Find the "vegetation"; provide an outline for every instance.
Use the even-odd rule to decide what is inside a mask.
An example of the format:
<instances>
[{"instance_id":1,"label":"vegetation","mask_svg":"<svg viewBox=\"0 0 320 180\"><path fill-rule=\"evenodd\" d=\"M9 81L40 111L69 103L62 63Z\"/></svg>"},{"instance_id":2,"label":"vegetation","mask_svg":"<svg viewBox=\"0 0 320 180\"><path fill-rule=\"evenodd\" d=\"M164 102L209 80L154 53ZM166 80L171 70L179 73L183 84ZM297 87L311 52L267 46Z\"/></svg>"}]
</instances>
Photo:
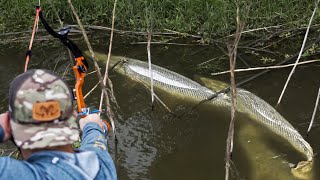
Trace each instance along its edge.
<instances>
[{"instance_id":1,"label":"vegetation","mask_svg":"<svg viewBox=\"0 0 320 180\"><path fill-rule=\"evenodd\" d=\"M161 1L153 0L127 0L118 2L116 13L116 29L136 31L146 31L147 25L150 19L145 17L151 17L151 29L155 32L163 32L167 29L187 33L200 35L203 37L211 37L224 36L235 32L235 17L236 9L234 0L165 0ZM298 0L262 0L258 1L242 0L240 4L241 6L242 18L246 23L245 30L271 26L280 25L282 29L296 28L307 24L314 7L314 0L308 0L304 1ZM32 28L34 13L34 5L37 1L31 3L27 0L16 0L4 1L0 1L0 32L28 30ZM84 24L92 25L111 26L111 19L113 0L76 0L72 2L77 9ZM67 24L74 24L73 16L65 0L48 0L40 2L43 10L46 15L47 20L58 27L59 25L56 13L57 12L60 18ZM315 18L315 23L319 22L319 18Z\"/></svg>"}]
</instances>

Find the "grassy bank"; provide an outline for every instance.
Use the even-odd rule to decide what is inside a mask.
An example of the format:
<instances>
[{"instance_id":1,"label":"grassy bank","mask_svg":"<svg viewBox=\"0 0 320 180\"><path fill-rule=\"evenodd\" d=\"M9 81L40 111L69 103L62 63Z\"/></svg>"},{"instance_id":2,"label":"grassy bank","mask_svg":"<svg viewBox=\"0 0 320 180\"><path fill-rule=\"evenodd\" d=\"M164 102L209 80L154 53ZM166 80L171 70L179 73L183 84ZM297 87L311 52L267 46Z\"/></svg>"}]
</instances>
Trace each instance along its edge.
<instances>
[{"instance_id":1,"label":"grassy bank","mask_svg":"<svg viewBox=\"0 0 320 180\"><path fill-rule=\"evenodd\" d=\"M164 31L168 29L186 33L197 34L207 37L225 36L235 31L235 12L236 6L234 0L166 0L160 1L130 0L120 1L117 6L116 28L124 30L145 31L148 26L147 20L151 21L153 31ZM284 29L300 27L307 24L314 7L314 0L269 0L251 1L241 1L240 5L242 17L246 22L246 29L252 29L277 25L281 25ZM30 2L29 0L12 0L8 1L2 0L0 3L0 32L31 30L34 16L34 5L37 1ZM106 26L110 27L113 2L112 0L75 0L73 2L84 24ZM75 24L73 18L72 14L65 0L55 1L51 0L52 4L63 21L68 24ZM47 0L43 0L41 3L43 11L51 24L59 25L56 14L54 9ZM314 23L320 22L318 13Z\"/></svg>"}]
</instances>

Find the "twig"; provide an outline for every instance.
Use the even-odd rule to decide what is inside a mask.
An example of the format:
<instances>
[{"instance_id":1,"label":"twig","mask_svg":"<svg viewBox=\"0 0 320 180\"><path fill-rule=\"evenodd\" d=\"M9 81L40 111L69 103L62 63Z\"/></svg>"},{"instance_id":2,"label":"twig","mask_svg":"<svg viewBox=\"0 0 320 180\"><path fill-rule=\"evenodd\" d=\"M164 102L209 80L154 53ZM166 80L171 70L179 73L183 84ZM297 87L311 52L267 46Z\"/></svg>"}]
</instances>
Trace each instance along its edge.
<instances>
[{"instance_id":1,"label":"twig","mask_svg":"<svg viewBox=\"0 0 320 180\"><path fill-rule=\"evenodd\" d=\"M178 35L186 36L196 38L201 39L204 37L189 34L187 33L183 33L176 31L168 29L164 29L167 31L172 32Z\"/></svg>"},{"instance_id":2,"label":"twig","mask_svg":"<svg viewBox=\"0 0 320 180\"><path fill-rule=\"evenodd\" d=\"M86 76L89 75L93 74L97 72L95 69L94 71L87 73ZM101 68L100 69L101 71Z\"/></svg>"},{"instance_id":3,"label":"twig","mask_svg":"<svg viewBox=\"0 0 320 180\"><path fill-rule=\"evenodd\" d=\"M112 47L113 38L114 30L115 14L116 7L117 3L117 0L115 0L114 3L112 15L112 27L110 37L109 49L108 53L107 60L105 68L105 72L103 82L104 85L106 85L106 81L111 82L111 81L108 76L108 70L110 59ZM103 93L102 91L101 96L99 108L100 112L102 109L103 97ZM110 103L108 98L107 102L108 100L108 106L110 106ZM108 108L107 111L108 112L109 112ZM112 90L111 92L113 92Z\"/></svg>"},{"instance_id":4,"label":"twig","mask_svg":"<svg viewBox=\"0 0 320 180\"><path fill-rule=\"evenodd\" d=\"M315 5L315 7L312 15L309 21L308 27L306 31L305 35L301 48L299 55L289 75L282 91L277 103L277 105L279 105L283 96L287 86L292 76L299 61L303 52L304 47L308 36L309 30L315 14L318 7L319 2L320 0L318 0Z\"/></svg>"},{"instance_id":5,"label":"twig","mask_svg":"<svg viewBox=\"0 0 320 180\"><path fill-rule=\"evenodd\" d=\"M154 97L169 111L172 115L176 116L168 107L155 93L153 93ZM138 81L147 88L150 92L151 93L152 93L150 88L144 83L139 79L137 78L133 78Z\"/></svg>"},{"instance_id":6,"label":"twig","mask_svg":"<svg viewBox=\"0 0 320 180\"><path fill-rule=\"evenodd\" d=\"M145 36L147 35L147 32L128 31L116 29L113 29L113 30L115 33L124 34L136 35ZM95 30L106 30L111 31L112 29L112 28L101 26L89 25L85 25L84 27ZM176 33L159 32L154 32L153 35L176 35ZM69 27L80 27L77 25L69 25Z\"/></svg>"},{"instance_id":7,"label":"twig","mask_svg":"<svg viewBox=\"0 0 320 180\"><path fill-rule=\"evenodd\" d=\"M294 66L294 64L286 64L288 65L272 66L262 67L258 67L242 69L235 69L234 72L242 72L251 71L260 70L273 69L277 69L289 67ZM317 60L312 60L300 62L296 65L298 65L307 64L316 62L320 62L320 59L315 59ZM211 75L219 75L223 74L230 73L230 70L226 71L224 71L215 73L211 73Z\"/></svg>"},{"instance_id":8,"label":"twig","mask_svg":"<svg viewBox=\"0 0 320 180\"><path fill-rule=\"evenodd\" d=\"M276 55L277 53L272 51L266 50L263 48L257 48L245 46L239 46L238 49L249 49L250 50L263 52L272 54Z\"/></svg>"},{"instance_id":9,"label":"twig","mask_svg":"<svg viewBox=\"0 0 320 180\"><path fill-rule=\"evenodd\" d=\"M151 33L149 32L147 37L148 41L147 46L148 60L149 70L149 74L151 86L150 85L151 89L150 87L151 91L151 109L153 109L154 105L154 96L153 81L153 74L152 69L151 56L150 47L151 37Z\"/></svg>"},{"instance_id":10,"label":"twig","mask_svg":"<svg viewBox=\"0 0 320 180\"><path fill-rule=\"evenodd\" d=\"M58 19L59 23L62 29L63 25L63 22L61 20L61 18L60 18L58 13L57 10L53 4L51 0L49 0L49 3L50 5L53 9Z\"/></svg>"},{"instance_id":11,"label":"twig","mask_svg":"<svg viewBox=\"0 0 320 180\"><path fill-rule=\"evenodd\" d=\"M117 164L118 164L121 158L122 158L125 153L124 151L117 160L116 163Z\"/></svg>"},{"instance_id":12,"label":"twig","mask_svg":"<svg viewBox=\"0 0 320 180\"><path fill-rule=\"evenodd\" d=\"M179 43L175 43L159 42L150 42L150 44L166 45L171 45L186 46L207 46L210 44L189 44ZM133 45L148 44L148 42L135 42L133 43L129 43Z\"/></svg>"},{"instance_id":13,"label":"twig","mask_svg":"<svg viewBox=\"0 0 320 180\"><path fill-rule=\"evenodd\" d=\"M201 66L217 59L225 58L223 57L226 55L221 55L218 57L216 57L208 60L197 65L200 66Z\"/></svg>"},{"instance_id":14,"label":"twig","mask_svg":"<svg viewBox=\"0 0 320 180\"><path fill-rule=\"evenodd\" d=\"M152 69L151 52L150 47L152 36L153 22L153 18L152 14L153 10L152 2L151 1L149 5L146 1L145 5L149 7L144 8L146 9L145 14L147 29L147 47L148 65L149 75L150 81L151 99L151 110L155 109L154 108L154 88L153 73Z\"/></svg>"},{"instance_id":15,"label":"twig","mask_svg":"<svg viewBox=\"0 0 320 180\"><path fill-rule=\"evenodd\" d=\"M97 75L99 79L101 90L103 91L105 98L106 104L105 104L107 112L107 115L112 125L112 127L114 135L115 136L116 131L115 124L113 118L113 114L109 106L108 107L109 101L107 92L104 82L103 84L103 79L100 70L99 65L98 65L96 57L90 43L88 37L82 24L79 17L76 12L71 0L68 0L69 5L73 13L76 18L78 24L80 28L86 43L89 50L94 63L95 68L97 71Z\"/></svg>"},{"instance_id":16,"label":"twig","mask_svg":"<svg viewBox=\"0 0 320 180\"><path fill-rule=\"evenodd\" d=\"M10 157L17 151L19 150L17 149L15 149L15 150L11 152L8 156Z\"/></svg>"},{"instance_id":17,"label":"twig","mask_svg":"<svg viewBox=\"0 0 320 180\"><path fill-rule=\"evenodd\" d=\"M318 106L320 95L320 88L319 88L317 97L314 109L310 123L310 124L307 131L307 135L308 135L311 129L314 122L314 120Z\"/></svg>"},{"instance_id":18,"label":"twig","mask_svg":"<svg viewBox=\"0 0 320 180\"><path fill-rule=\"evenodd\" d=\"M83 98L85 99L97 88L100 83L100 81L88 92L87 93Z\"/></svg>"},{"instance_id":19,"label":"twig","mask_svg":"<svg viewBox=\"0 0 320 180\"><path fill-rule=\"evenodd\" d=\"M283 26L284 25L277 25L275 26L271 26L258 28L254 29L245 30L241 33L243 34L252 32L264 30L267 31L270 29L277 29ZM235 34L230 34L232 35L228 35L227 37L231 37L237 35Z\"/></svg>"},{"instance_id":20,"label":"twig","mask_svg":"<svg viewBox=\"0 0 320 180\"><path fill-rule=\"evenodd\" d=\"M115 104L118 109L120 109L120 107L117 102L115 95L114 96L113 84L110 78L108 78L108 84L110 88L111 89L108 89L110 93L110 98L113 103L115 103Z\"/></svg>"},{"instance_id":21,"label":"twig","mask_svg":"<svg viewBox=\"0 0 320 180\"><path fill-rule=\"evenodd\" d=\"M237 6L237 16L236 21L237 19L237 24L236 35L232 46L228 46L229 57L230 63L230 70L231 90L231 118L228 133L226 148L225 167L225 180L229 180L229 173L231 161L231 156L233 149L234 126L235 119L236 103L236 86L235 82L234 71L236 63L237 53L237 47L241 37L244 26L244 24L240 22L239 7L238 3Z\"/></svg>"}]
</instances>

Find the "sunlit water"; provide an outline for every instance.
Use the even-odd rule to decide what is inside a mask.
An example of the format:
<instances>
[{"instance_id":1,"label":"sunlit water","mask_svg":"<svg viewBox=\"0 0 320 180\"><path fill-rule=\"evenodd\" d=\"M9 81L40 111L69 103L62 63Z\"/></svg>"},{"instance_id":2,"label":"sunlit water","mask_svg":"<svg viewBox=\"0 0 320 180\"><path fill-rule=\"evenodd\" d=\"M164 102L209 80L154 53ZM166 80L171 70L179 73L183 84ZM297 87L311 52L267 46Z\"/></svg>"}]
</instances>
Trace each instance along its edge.
<instances>
[{"instance_id":1,"label":"sunlit water","mask_svg":"<svg viewBox=\"0 0 320 180\"><path fill-rule=\"evenodd\" d=\"M205 104L190 112L190 109L194 104L161 92L160 97L179 118L173 116L159 103L155 103L155 109L151 111L151 95L145 87L127 78L111 73L119 109L113 108L116 113L117 137L119 141L116 149L112 137L109 143L111 154L116 164L119 179L224 179L225 170L224 168L225 144L230 117L230 112L226 109L221 109ZM252 120L243 115L237 114L235 134L235 148L233 153L234 169L234 179L293 179L288 163L296 163L304 158L289 145L289 144ZM313 110L319 84L319 68L317 64L298 68L289 85L281 104L277 109L301 134L305 135ZM188 46L159 46L152 46L152 62L156 64L191 78L198 73L197 64L221 55L216 47ZM54 70L68 82L71 89L74 83L73 73L68 65L70 61L64 47L58 43L46 46L47 41L35 44L29 68L41 68ZM23 71L25 50L19 43L8 46L2 45L0 55L1 111L7 111L8 89L10 81L16 76ZM275 106L290 69L282 69L273 71L262 76L243 87ZM114 54L143 60L147 59L146 45L131 45L117 40L114 45L113 50ZM319 128L314 128L307 139L313 148L316 155L312 179L319 179L319 160L317 154L320 150L318 137L320 133ZM98 107L100 96L100 90L95 90L86 101L89 106ZM89 91L98 81L95 75L89 75L85 82L84 92ZM94 40L94 48L100 51L107 51L107 45ZM13 148L13 144L7 143L0 146L3 150ZM249 77L253 73L244 73L235 75L242 78ZM228 76L212 77L228 82ZM224 69L228 69L228 60L222 64ZM248 59L248 63L256 64L255 59ZM317 114L315 122L319 123L320 119ZM10 150L3 155L10 154ZM92 64L89 70L93 70Z\"/></svg>"}]
</instances>

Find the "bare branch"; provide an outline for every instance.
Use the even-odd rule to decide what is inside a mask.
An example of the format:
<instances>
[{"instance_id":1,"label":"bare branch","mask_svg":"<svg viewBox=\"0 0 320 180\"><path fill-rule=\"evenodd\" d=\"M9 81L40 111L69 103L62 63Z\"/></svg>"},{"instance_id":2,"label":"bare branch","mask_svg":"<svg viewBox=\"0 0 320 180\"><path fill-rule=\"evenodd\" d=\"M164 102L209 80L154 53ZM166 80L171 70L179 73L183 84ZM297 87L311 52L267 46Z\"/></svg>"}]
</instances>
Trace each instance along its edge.
<instances>
[{"instance_id":1,"label":"bare branch","mask_svg":"<svg viewBox=\"0 0 320 180\"><path fill-rule=\"evenodd\" d=\"M314 109L310 123L307 131L307 135L308 135L311 129L314 122L314 120L316 113L319 101L320 95L320 88L319 88L317 97Z\"/></svg>"},{"instance_id":2,"label":"bare branch","mask_svg":"<svg viewBox=\"0 0 320 180\"><path fill-rule=\"evenodd\" d=\"M230 85L231 91L231 118L228 133L226 148L225 167L225 180L229 180L229 174L231 162L231 156L233 149L234 126L235 119L236 103L236 86L234 74L235 64L236 66L237 51L237 47L241 37L244 26L244 23L240 23L239 7L237 3L237 24L236 35L232 46L228 46L229 57L230 65L230 75L231 87Z\"/></svg>"},{"instance_id":3,"label":"bare branch","mask_svg":"<svg viewBox=\"0 0 320 180\"><path fill-rule=\"evenodd\" d=\"M318 5L320 1L320 0L318 0L315 5L315 7L312 15L309 21L308 27L306 31L304 39L302 44L301 49L294 66L291 71L289 75L282 91L277 103L277 105L279 105L281 101L287 86L292 76L299 61L303 52L304 47L308 36L310 27L312 23L313 19L318 7Z\"/></svg>"},{"instance_id":4,"label":"bare branch","mask_svg":"<svg viewBox=\"0 0 320 180\"><path fill-rule=\"evenodd\" d=\"M242 69L235 69L234 72L241 72L254 71L259 70L274 69L278 69L290 67L296 65L294 64L288 64L286 65L274 66L258 67ZM309 64L310 63L320 62L320 59L314 59L316 60L311 60L298 63L297 65ZM230 70L226 71L224 71L215 73L211 73L211 75L216 76L214 75L219 75L223 74L230 73Z\"/></svg>"},{"instance_id":5,"label":"bare branch","mask_svg":"<svg viewBox=\"0 0 320 180\"><path fill-rule=\"evenodd\" d=\"M151 34L150 31L147 37L148 41L147 48L148 58L149 72L150 82L151 80L150 84L151 83L151 107L153 110L154 101L154 97L153 82L153 75L152 68L151 57L150 46L151 38Z\"/></svg>"},{"instance_id":6,"label":"bare branch","mask_svg":"<svg viewBox=\"0 0 320 180\"><path fill-rule=\"evenodd\" d=\"M108 76L108 70L110 59L112 47L113 38L114 30L113 32L114 27L115 17L115 13L117 2L117 0L115 0L113 9L112 18L112 27L110 37L109 49L108 53L107 60L105 68L105 72L103 82L104 85L106 85L106 82L108 78L108 82L112 82L111 81ZM102 108L103 98L103 93L102 91L101 96L99 108L100 112ZM107 105L110 106L110 103L108 99L107 101ZM113 93L113 90L112 91Z\"/></svg>"}]
</instances>

